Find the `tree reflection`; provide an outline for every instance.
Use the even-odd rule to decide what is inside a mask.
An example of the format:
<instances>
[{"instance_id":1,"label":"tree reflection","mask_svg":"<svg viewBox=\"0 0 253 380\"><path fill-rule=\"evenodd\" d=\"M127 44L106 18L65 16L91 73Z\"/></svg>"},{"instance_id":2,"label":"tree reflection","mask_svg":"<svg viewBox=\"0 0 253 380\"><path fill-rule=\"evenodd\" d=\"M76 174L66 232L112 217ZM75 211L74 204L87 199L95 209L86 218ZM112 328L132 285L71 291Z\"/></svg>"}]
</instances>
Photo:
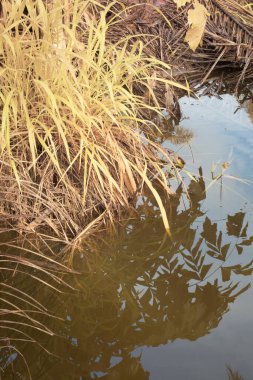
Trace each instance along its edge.
<instances>
[{"instance_id":1,"label":"tree reflection","mask_svg":"<svg viewBox=\"0 0 253 380\"><path fill-rule=\"evenodd\" d=\"M204 182L201 169L199 177L188 186L191 201L187 207L182 203L183 189L179 187L172 201L166 205L171 225L172 240L166 236L160 214L150 193L138 201L138 212L119 229L116 237L101 236L100 243L86 242L75 257L75 268L83 272L72 279L78 292L56 296L42 287L34 287L32 278L22 282L18 275L12 276L12 284L27 292L57 314L64 317L64 321L50 321L50 329L57 332L60 337L35 336L37 341L57 356L52 357L33 344L21 343L17 346L29 360L29 364L35 379L86 379L99 378L108 380L121 379L149 380L149 373L142 368L141 357L136 354L136 349L145 346L157 346L180 339L187 339L193 341L205 335L218 326L225 313L229 311L230 304L250 286L245 279L253 273L253 261L247 261L247 248L253 243L253 236L249 236L246 215L240 211L234 215L228 215L225 223L212 222L202 210L201 205L206 196ZM26 379L22 362L15 358L12 365L6 365L10 356L1 359L1 366L5 368L6 379L10 378L12 372L21 379Z\"/></svg>"}]
</instances>

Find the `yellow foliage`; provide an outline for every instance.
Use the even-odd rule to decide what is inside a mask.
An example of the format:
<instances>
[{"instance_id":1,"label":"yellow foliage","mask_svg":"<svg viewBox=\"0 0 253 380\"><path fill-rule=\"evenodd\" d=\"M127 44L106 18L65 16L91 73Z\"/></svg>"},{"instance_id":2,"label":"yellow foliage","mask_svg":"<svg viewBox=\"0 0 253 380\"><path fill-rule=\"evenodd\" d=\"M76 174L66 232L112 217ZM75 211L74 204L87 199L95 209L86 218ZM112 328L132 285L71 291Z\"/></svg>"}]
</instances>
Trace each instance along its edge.
<instances>
[{"instance_id":1,"label":"yellow foliage","mask_svg":"<svg viewBox=\"0 0 253 380\"><path fill-rule=\"evenodd\" d=\"M185 5L192 0L174 0L174 1L177 5L178 9L179 8Z\"/></svg>"},{"instance_id":2,"label":"yellow foliage","mask_svg":"<svg viewBox=\"0 0 253 380\"><path fill-rule=\"evenodd\" d=\"M205 28L208 15L209 15L205 7L196 0L195 0L194 4L194 8L189 10L188 15L188 22L191 28L187 31L186 35L185 40L189 45L194 52L201 43Z\"/></svg>"},{"instance_id":3,"label":"yellow foliage","mask_svg":"<svg viewBox=\"0 0 253 380\"><path fill-rule=\"evenodd\" d=\"M189 10L188 15L188 22L190 27L186 34L185 39L185 40L189 45L194 52L201 43L205 28L208 15L209 15L205 7L201 4L200 4L198 0L195 0L193 4L194 8ZM184 6L192 0L173 0L176 4L178 8Z\"/></svg>"},{"instance_id":4,"label":"yellow foliage","mask_svg":"<svg viewBox=\"0 0 253 380\"><path fill-rule=\"evenodd\" d=\"M187 91L189 87L171 80L168 74L171 70L169 65L144 53L142 34L135 42L136 36L128 36L114 43L109 41L108 34L111 27L122 19L114 17L108 22L107 16L114 2L105 7L95 0L72 0L70 14L61 0L55 0L48 3L41 0L20 0L20 2L1 2L4 17L0 21L0 167L1 191L5 210L11 210L17 221L19 214L23 229L35 228L46 211L50 215L39 224L48 225L59 236L79 236L95 223L89 224L93 217L107 216L111 219L120 206L129 207L129 201L144 184L151 190L161 210L165 228L169 234L167 214L159 195L150 179L151 173L158 178L169 195L168 182L160 162L160 145L155 143L155 123L150 120L150 115L161 116L162 110L155 92L156 85L176 86ZM95 18L82 16L92 11L92 4L100 17ZM10 200L9 187L13 196ZM172 164L168 155L167 162ZM24 16L25 7L28 15Z\"/></svg>"}]
</instances>

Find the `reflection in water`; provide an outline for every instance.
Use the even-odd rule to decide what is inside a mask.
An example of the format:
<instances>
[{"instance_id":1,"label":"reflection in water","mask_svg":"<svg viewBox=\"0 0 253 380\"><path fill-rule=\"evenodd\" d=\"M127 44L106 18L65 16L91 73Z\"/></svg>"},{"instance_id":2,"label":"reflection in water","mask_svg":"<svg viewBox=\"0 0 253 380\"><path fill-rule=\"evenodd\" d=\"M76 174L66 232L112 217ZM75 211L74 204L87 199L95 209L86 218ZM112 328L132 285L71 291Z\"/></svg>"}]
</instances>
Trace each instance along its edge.
<instances>
[{"instance_id":1,"label":"reflection in water","mask_svg":"<svg viewBox=\"0 0 253 380\"><path fill-rule=\"evenodd\" d=\"M156 121L160 130L162 133L161 137L159 134L159 142L163 142L167 140L169 140L172 144L176 145L189 144L192 139L194 135L191 129L185 128L181 126L180 127L179 120L170 118L164 118L166 119Z\"/></svg>"},{"instance_id":2,"label":"reflection in water","mask_svg":"<svg viewBox=\"0 0 253 380\"><path fill-rule=\"evenodd\" d=\"M253 124L253 100L251 99L249 100L247 100L244 104L245 109L246 109L250 119Z\"/></svg>"},{"instance_id":3,"label":"reflection in water","mask_svg":"<svg viewBox=\"0 0 253 380\"><path fill-rule=\"evenodd\" d=\"M244 380L237 371L234 370L229 367L227 368L228 374L228 379L231 380Z\"/></svg>"},{"instance_id":4,"label":"reflection in water","mask_svg":"<svg viewBox=\"0 0 253 380\"><path fill-rule=\"evenodd\" d=\"M74 265L81 273L73 278L71 284L77 288L77 292L65 291L61 294L57 294L43 284L39 286L31 275L24 281L23 274L13 269L11 276L5 274L2 285L20 289L42 305L46 306L46 313L34 310L26 299L26 312L33 318L36 328L22 324L22 333L37 341L36 346L33 342L15 341L16 351L5 341L0 361L6 379L29 379L24 361L18 352L22 352L27 359L34 379L80 380L97 378L109 380L124 379L148 380L150 375L141 364L141 354L137 352L140 347L157 346L181 339L193 341L208 334L219 325L223 317L237 297L248 289L249 283L247 279L253 272L253 263L244 253L253 241L253 236L249 235L246 217L241 210L220 222L212 222L202 209L202 202L206 198L205 183L200 169L198 179L192 180L189 186L190 201L188 207L183 201L183 188L179 186L172 202L166 204L172 232L172 241L165 235L160 213L150 193L138 201L138 212L120 228L116 237L101 236L101 241L94 246L94 241L84 245L76 255ZM19 339L20 335L14 330L7 333L11 339ZM49 319L49 310L65 320ZM232 379L239 379L235 371L229 370L228 375ZM17 309L13 313L13 322L17 321L16 316ZM46 333L41 326L46 326L51 333ZM1 315L1 324L7 316ZM19 319L19 327L23 322Z\"/></svg>"}]
</instances>

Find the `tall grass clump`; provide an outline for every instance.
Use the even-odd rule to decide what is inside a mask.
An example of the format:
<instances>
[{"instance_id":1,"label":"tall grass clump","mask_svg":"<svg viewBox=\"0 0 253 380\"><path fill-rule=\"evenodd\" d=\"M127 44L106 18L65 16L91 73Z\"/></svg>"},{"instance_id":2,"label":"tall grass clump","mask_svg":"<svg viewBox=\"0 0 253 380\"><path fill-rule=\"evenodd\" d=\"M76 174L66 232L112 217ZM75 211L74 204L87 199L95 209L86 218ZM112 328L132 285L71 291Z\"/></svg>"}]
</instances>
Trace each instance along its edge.
<instances>
[{"instance_id":1,"label":"tall grass clump","mask_svg":"<svg viewBox=\"0 0 253 380\"><path fill-rule=\"evenodd\" d=\"M63 2L56 0L50 2L26 0L14 1L2 1L0 28L0 190L0 212L5 221L23 230L34 230L41 227L48 227L58 236L67 239L83 235L95 222L106 217L113 218L120 208L129 206L131 199L146 184L152 191L162 212L166 229L170 230L161 200L150 179L155 176L167 189L167 180L161 165L161 156L172 166L169 155L158 146L152 136L157 132L150 115L161 115L161 108L155 94L157 85L167 88L178 85L170 79L170 68L159 60L145 55L141 39L128 37L115 43L110 42L107 37L109 28L120 20L120 15L114 15L111 6L102 6L93 1L76 0Z\"/></svg>"}]
</instances>

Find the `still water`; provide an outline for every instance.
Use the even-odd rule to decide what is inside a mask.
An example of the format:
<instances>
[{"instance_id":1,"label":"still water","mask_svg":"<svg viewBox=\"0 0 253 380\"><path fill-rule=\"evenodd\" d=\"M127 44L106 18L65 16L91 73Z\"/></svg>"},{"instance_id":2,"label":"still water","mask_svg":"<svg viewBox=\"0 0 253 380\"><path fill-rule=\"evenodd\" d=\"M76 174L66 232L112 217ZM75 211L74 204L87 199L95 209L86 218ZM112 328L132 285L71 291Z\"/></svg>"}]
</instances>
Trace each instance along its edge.
<instances>
[{"instance_id":1,"label":"still water","mask_svg":"<svg viewBox=\"0 0 253 380\"><path fill-rule=\"evenodd\" d=\"M250 286L253 270L253 170L253 102L226 94L219 97L202 97L198 99L181 98L182 118L179 124L168 124L164 126L163 146L174 149L187 162L182 174L188 188L190 203L185 194L185 189L174 180L175 196L166 207L172 228L172 242L165 234L159 212L151 196L146 196L138 200L137 212L132 214L130 218L122 221L115 234L98 234L96 241L85 242L74 258L74 265L81 273L65 278L66 284L58 284L54 274L58 274L59 268L49 275L42 272L40 283L35 279L36 267L30 269L30 276L25 275L24 270L18 270L21 264L15 262L10 276L3 275L0 291L1 306L13 310L12 315L0 315L1 333L0 379L29 379L29 366L32 378L36 380L86 380L90 379L113 380L192 380L253 379L253 291ZM62 291L57 293L50 285Z\"/></svg>"}]
</instances>

